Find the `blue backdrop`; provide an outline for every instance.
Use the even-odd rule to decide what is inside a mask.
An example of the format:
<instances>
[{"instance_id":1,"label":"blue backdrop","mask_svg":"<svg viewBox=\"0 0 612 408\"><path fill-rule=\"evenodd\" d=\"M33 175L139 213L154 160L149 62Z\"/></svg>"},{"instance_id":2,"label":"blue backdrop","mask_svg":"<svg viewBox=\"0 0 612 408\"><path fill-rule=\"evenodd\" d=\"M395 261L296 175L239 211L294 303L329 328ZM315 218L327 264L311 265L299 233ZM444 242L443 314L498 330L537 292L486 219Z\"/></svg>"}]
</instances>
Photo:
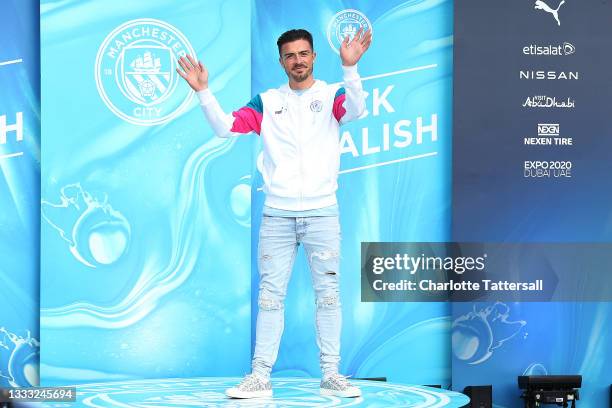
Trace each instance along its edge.
<instances>
[{"instance_id":1,"label":"blue backdrop","mask_svg":"<svg viewBox=\"0 0 612 408\"><path fill-rule=\"evenodd\" d=\"M211 87L224 105L234 105L248 99L250 86L250 31L236 32L236 27L249 27L249 1L208 1L205 8L200 1L167 2L158 0L145 2L103 1L41 2L43 128L41 310L41 374L44 385L128 378L241 375L248 370L250 354L250 145L214 137L192 92L175 71L177 56L196 53L208 66L212 80Z\"/></svg>"},{"instance_id":2,"label":"blue backdrop","mask_svg":"<svg viewBox=\"0 0 612 408\"><path fill-rule=\"evenodd\" d=\"M335 49L339 40L336 27L347 22L346 10L356 13L373 27L373 44L358 65L368 97L366 118L341 128L341 170L338 193L342 233L341 290L344 323L343 327L341 372L359 377L386 376L390 381L450 385L450 311L448 304L403 304L361 303L360 298L360 242L365 241L446 241L450 234L450 199L452 51L452 1L391 1L381 2L358 1L292 1L254 2L252 22L252 95L276 87L288 80L278 63L276 40L281 33L292 28L305 28L313 34L316 53L315 77L330 83L342 81L339 55ZM275 375L320 375L314 327L314 296L307 264L300 249L288 290L285 329ZM264 197L260 189L262 182L260 173L254 169L252 254L257 246L257 234ZM253 257L253 293L257 294L256 257ZM256 147L254 157L260 154Z\"/></svg>"},{"instance_id":3,"label":"blue backdrop","mask_svg":"<svg viewBox=\"0 0 612 408\"><path fill-rule=\"evenodd\" d=\"M339 192L343 233L344 372L360 376L386 375L392 381L450 384L449 311L446 304L366 304L359 300L359 244L367 240L445 241L449 238L452 11L451 1L394 2L379 6L366 2L306 4L271 2L183 2L177 6L161 0L137 5L117 1L41 2L43 162L41 180L40 270L41 378L44 385L131 378L208 375L240 375L249 370L252 290L257 274L251 263L250 247L255 247L262 202L261 179L256 165L259 149L257 138L223 140L213 137L190 90L174 74L176 56L194 52L209 66L212 88L226 110L242 105L253 94L287 81L277 62L276 37L288 28L299 26L312 30L318 54L316 75L330 82L341 81L335 21L340 23L346 10L357 10L374 29L375 43L359 66L368 96L368 117L343 129L340 141L343 150ZM23 157L2 159L9 200L2 215L16 226L1 230L11 236L2 243L2 279L11 283L6 298L16 314L3 313L2 354L4 366L19 347L24 384L37 383L37 283L38 223L37 116L38 96L36 4L8 4L4 29L13 30L2 38L18 38L3 48L3 60L26 56L22 65L1 66L2 76L20 74L19 81L5 80L13 96L2 103L16 104L23 113L24 140L1 146L10 156L23 146ZM313 333L313 298L304 259L299 258L290 290L287 330L276 373L318 375L318 356ZM9 125L16 120L17 108L2 105ZM15 264L29 271L16 277ZM406 37L399 53L396 39ZM18 247L15 230L24 235ZM15 190L15 174L23 179ZM253 40L246 28L253 24Z\"/></svg>"},{"instance_id":4,"label":"blue backdrop","mask_svg":"<svg viewBox=\"0 0 612 408\"><path fill-rule=\"evenodd\" d=\"M39 294L38 264L39 260L39 215L38 206L40 190L40 114L39 31L38 2L11 0L0 3L0 387L39 385L39 328L38 324Z\"/></svg>"},{"instance_id":5,"label":"blue backdrop","mask_svg":"<svg viewBox=\"0 0 612 408\"><path fill-rule=\"evenodd\" d=\"M446 241L450 239L452 23L453 2L440 0L375 2L257 2L188 1L173 5L160 0L139 4L92 1L74 2L43 1L40 6L42 33L43 160L41 190L41 333L37 330L38 296L39 99L37 2L4 2L0 16L0 116L9 127L23 120L23 139L10 127L5 141L0 132L0 235L0 385L32 385L38 383L38 345L41 340L41 379L45 385L129 378L243 374L249 370L257 274L251 251L256 247L262 201L258 137L223 140L214 137L189 89L173 73L175 56L194 51L208 65L215 94L227 111L244 104L254 94L287 81L277 62L276 38L287 29L300 26L313 32L317 57L314 75L329 82L341 81L335 24L345 10L362 15L374 29L374 43L359 66L367 96L368 117L343 128L340 141L343 150L339 194L343 234L342 287L344 322L342 371L357 376L385 376L396 382L451 384L451 354L455 389L474 383L494 383L499 406L514 406L518 392L514 382L517 374L580 372L585 376L584 403L595 407L610 383L610 304L463 304L455 306L451 320L449 305L360 303L359 246L362 241ZM467 129L468 139L455 135L463 153L455 156L454 240L610 241L608 141L600 137L570 151L579 171L569 185L517 182L510 173L496 179L483 177L509 157L523 159L524 149L499 149L500 138ZM314 332L314 297L305 261L299 257L289 289L287 323L275 375L319 375ZM609 97L605 54L592 52L602 43L571 39L591 57L564 69L584 69L586 80L567 90L604 99L587 101L575 114L589 114L590 134L609 134L604 108ZM461 124L483 124L490 89L472 71L464 88L477 102L459 116ZM561 18L568 37L589 26L588 38L606 38L605 24L586 24L593 15L569 3ZM511 115L497 115L494 124L513 131L532 132ZM513 16L542 27L531 5ZM578 135L584 122L576 116L563 127ZM528 211L510 198L529 197L533 205ZM497 81L501 93L515 90L513 81ZM609 3L601 3L598 18L609 16ZM492 58L497 70L517 68ZM499 73L486 64L488 74ZM545 205L555 196L555 207ZM543 40L558 40L549 33ZM534 126L541 116L531 116Z\"/></svg>"}]
</instances>

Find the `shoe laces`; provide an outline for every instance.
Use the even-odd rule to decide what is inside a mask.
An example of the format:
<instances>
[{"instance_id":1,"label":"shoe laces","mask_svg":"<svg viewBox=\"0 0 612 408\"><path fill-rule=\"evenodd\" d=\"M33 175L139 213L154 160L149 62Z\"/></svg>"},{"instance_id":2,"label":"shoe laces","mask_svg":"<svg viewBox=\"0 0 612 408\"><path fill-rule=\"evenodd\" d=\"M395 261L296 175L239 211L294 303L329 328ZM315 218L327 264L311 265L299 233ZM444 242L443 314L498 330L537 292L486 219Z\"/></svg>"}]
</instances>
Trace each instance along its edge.
<instances>
[{"instance_id":1,"label":"shoe laces","mask_svg":"<svg viewBox=\"0 0 612 408\"><path fill-rule=\"evenodd\" d=\"M348 388L352 386L348 379L351 376L345 376L335 373L337 374L333 374L329 377L328 377L327 381L329 381L333 384L342 389L344 389Z\"/></svg>"},{"instance_id":2,"label":"shoe laces","mask_svg":"<svg viewBox=\"0 0 612 408\"><path fill-rule=\"evenodd\" d=\"M239 389L244 390L250 391L257 388L262 387L260 386L264 383L263 382L259 377L254 374L247 374L243 379L238 386Z\"/></svg>"}]
</instances>

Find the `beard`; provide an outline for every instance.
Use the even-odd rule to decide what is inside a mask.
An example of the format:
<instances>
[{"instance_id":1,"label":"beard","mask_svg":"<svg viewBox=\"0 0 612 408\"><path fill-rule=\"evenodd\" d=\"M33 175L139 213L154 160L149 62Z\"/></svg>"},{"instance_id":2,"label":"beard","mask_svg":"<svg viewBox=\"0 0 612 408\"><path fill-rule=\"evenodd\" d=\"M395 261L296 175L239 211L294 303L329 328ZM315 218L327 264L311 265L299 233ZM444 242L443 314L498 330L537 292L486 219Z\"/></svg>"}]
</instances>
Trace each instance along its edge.
<instances>
[{"instance_id":1,"label":"beard","mask_svg":"<svg viewBox=\"0 0 612 408\"><path fill-rule=\"evenodd\" d=\"M304 81L312 74L313 70L312 66L309 68L302 66L302 67L306 68L304 72L300 74L297 73L292 70L291 71L287 71L287 75L294 81L299 83Z\"/></svg>"}]
</instances>

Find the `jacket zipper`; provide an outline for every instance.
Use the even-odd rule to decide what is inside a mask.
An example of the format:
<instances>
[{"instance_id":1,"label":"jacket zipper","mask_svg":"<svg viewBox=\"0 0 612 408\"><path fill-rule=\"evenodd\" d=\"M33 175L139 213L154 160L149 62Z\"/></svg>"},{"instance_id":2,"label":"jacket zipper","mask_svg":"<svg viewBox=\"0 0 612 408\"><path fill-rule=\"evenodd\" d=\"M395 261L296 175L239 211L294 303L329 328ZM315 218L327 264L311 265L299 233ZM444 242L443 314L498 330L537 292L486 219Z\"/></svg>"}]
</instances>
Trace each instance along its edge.
<instances>
[{"instance_id":1,"label":"jacket zipper","mask_svg":"<svg viewBox=\"0 0 612 408\"><path fill-rule=\"evenodd\" d=\"M298 153L299 165L300 179L299 196L299 200L300 206L299 204L300 211L303 210L303 163L301 143L302 136L303 122L303 106L302 95L297 95L298 101L299 111L298 116L299 114L299 128L297 144L298 146Z\"/></svg>"}]
</instances>

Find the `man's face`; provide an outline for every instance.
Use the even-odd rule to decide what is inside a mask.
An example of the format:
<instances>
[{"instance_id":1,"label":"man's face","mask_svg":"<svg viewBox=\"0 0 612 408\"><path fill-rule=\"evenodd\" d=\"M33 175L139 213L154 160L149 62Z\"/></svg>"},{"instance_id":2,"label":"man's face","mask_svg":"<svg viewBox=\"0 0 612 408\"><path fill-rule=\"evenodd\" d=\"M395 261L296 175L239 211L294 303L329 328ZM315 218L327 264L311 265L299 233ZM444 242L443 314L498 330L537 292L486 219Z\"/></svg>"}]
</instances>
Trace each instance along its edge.
<instances>
[{"instance_id":1,"label":"man's face","mask_svg":"<svg viewBox=\"0 0 612 408\"><path fill-rule=\"evenodd\" d=\"M280 62L289 78L296 82L302 82L308 78L313 72L313 66L316 55L307 40L300 39L282 45L281 49Z\"/></svg>"}]
</instances>

